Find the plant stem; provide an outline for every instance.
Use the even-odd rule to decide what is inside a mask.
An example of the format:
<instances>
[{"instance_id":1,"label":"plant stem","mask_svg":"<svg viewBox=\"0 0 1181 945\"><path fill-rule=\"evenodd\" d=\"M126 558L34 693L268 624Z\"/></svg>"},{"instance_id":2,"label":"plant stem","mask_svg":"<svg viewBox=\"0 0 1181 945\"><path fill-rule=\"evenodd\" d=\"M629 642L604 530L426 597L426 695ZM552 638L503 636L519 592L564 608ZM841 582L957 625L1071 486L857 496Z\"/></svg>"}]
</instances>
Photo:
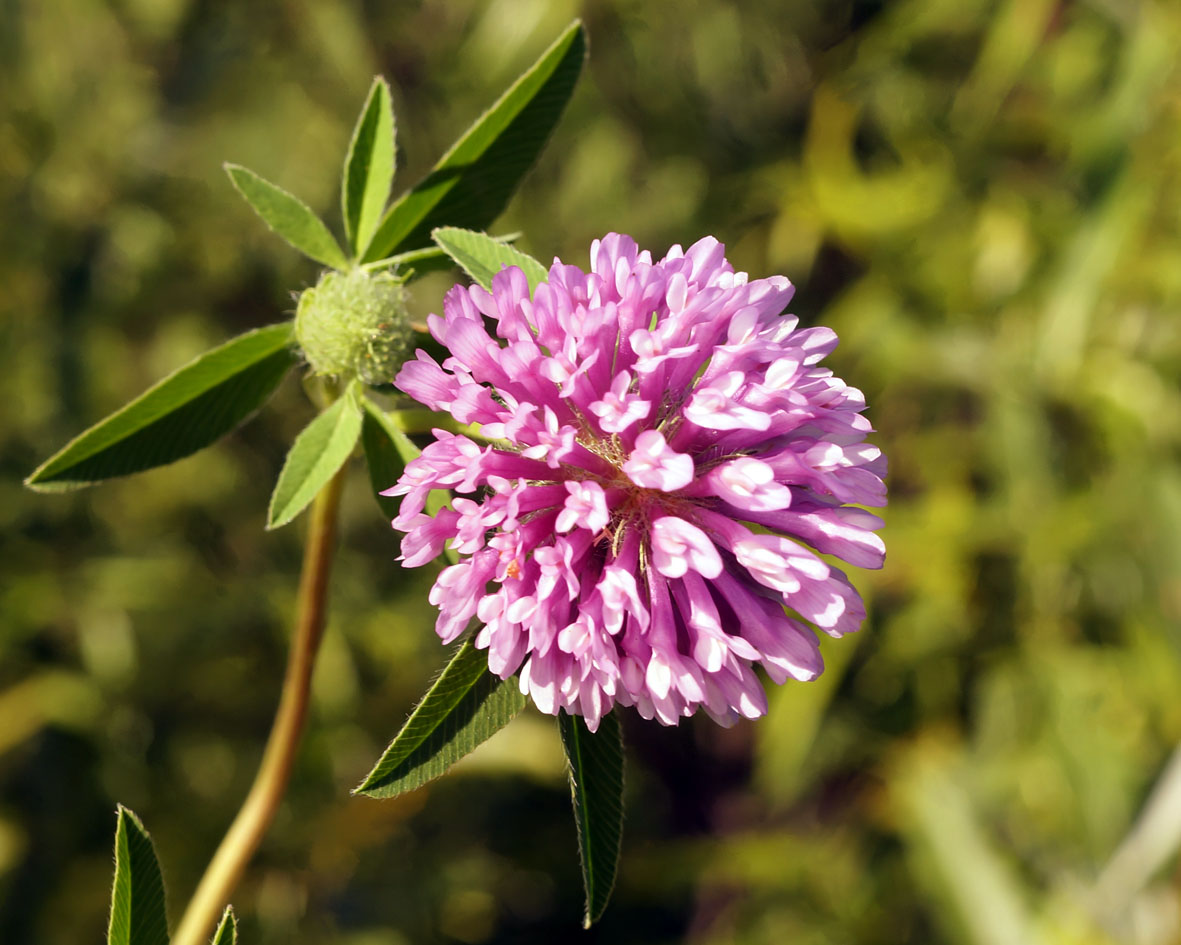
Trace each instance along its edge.
<instances>
[{"instance_id":1,"label":"plant stem","mask_svg":"<svg viewBox=\"0 0 1181 945\"><path fill-rule=\"evenodd\" d=\"M313 500L298 594L296 622L280 700L268 742L251 790L201 879L173 937L171 945L205 945L248 864L276 814L288 782L305 721L314 664L325 621L328 580L332 564L339 499L345 471L343 467Z\"/></svg>"}]
</instances>

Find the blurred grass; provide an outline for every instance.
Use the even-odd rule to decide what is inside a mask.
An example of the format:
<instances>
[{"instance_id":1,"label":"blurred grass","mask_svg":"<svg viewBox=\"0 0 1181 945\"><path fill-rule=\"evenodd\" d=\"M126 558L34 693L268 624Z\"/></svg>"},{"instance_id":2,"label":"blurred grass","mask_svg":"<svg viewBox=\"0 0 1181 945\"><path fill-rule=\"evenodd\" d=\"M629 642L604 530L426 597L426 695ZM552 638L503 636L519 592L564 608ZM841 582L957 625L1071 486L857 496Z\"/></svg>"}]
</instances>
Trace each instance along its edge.
<instances>
[{"instance_id":1,"label":"blurred grass","mask_svg":"<svg viewBox=\"0 0 1181 945\"><path fill-rule=\"evenodd\" d=\"M329 213L352 119L376 70L393 82L405 187L574 14L586 18L593 46L587 76L550 147L501 222L535 255L582 263L591 238L621 229L656 251L712 231L753 276L785 272L799 287L793 311L842 335L831 366L865 392L891 466L886 570L858 578L873 607L863 633L824 647L830 670L816 683L774 691L770 718L723 732L705 721L666 731L630 722L629 819L619 889L597 937L616 943L1172 943L1181 941L1177 858L1145 885L1101 903L1092 890L1181 739L1181 264L1181 88L1177 68L1181 7L1163 2L773 0L762 4L434 0L382 5L295 0L232 6L199 0L11 0L0 7L0 464L0 942L94 941L105 921L115 800L134 808L154 833L176 914L250 781L278 689L299 552L298 526L264 535L265 503L288 441L311 416L296 383L228 443L170 468L66 497L26 495L19 481L59 444L207 346L283 313L317 273L255 223L223 177L222 160L243 162ZM441 659L425 600L431 576L398 568L396 546L357 469L344 505L343 543L311 729L288 802L236 900L245 942L366 944L557 941L573 936L582 894L555 733L528 715L439 785L391 803L348 797ZM416 313L438 310L447 278L417 284Z\"/></svg>"}]
</instances>

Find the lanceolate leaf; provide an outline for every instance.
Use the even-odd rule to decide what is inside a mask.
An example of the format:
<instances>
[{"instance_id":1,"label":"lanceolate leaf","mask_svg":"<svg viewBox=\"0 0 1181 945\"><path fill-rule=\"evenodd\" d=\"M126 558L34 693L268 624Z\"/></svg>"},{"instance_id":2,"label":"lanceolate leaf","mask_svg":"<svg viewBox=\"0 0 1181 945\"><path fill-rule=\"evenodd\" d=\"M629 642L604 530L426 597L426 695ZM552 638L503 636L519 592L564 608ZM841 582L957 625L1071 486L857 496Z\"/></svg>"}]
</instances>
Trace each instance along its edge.
<instances>
[{"instance_id":1,"label":"lanceolate leaf","mask_svg":"<svg viewBox=\"0 0 1181 945\"><path fill-rule=\"evenodd\" d=\"M437 226L452 225L478 229L486 228L500 214L525 172L530 168L558 121L572 93L586 55L585 30L577 20L555 42L453 146L425 179L397 200L387 212L363 258L366 262L429 245L431 231Z\"/></svg>"},{"instance_id":2,"label":"lanceolate leaf","mask_svg":"<svg viewBox=\"0 0 1181 945\"><path fill-rule=\"evenodd\" d=\"M409 458L414 458L418 450L405 434L399 430L380 408L366 398L364 405L364 417L361 437L371 483L376 499L384 514L391 518L396 515L400 504L400 497L380 495L396 484Z\"/></svg>"},{"instance_id":3,"label":"lanceolate leaf","mask_svg":"<svg viewBox=\"0 0 1181 945\"><path fill-rule=\"evenodd\" d=\"M268 513L267 529L272 529L287 524L307 506L335 474L349 457L361 432L362 420L356 388L352 387L310 423L298 436L289 452L272 496Z\"/></svg>"},{"instance_id":4,"label":"lanceolate leaf","mask_svg":"<svg viewBox=\"0 0 1181 945\"><path fill-rule=\"evenodd\" d=\"M230 431L268 399L297 358L292 348L292 329L289 323L255 330L236 338L194 360L103 421L80 435L36 470L25 483L37 491L61 491L163 465L192 454Z\"/></svg>"},{"instance_id":5,"label":"lanceolate leaf","mask_svg":"<svg viewBox=\"0 0 1181 945\"><path fill-rule=\"evenodd\" d=\"M363 253L380 220L388 199L395 170L395 128L389 87L381 76L375 78L366 102L356 125L345 164L342 188L342 207L348 241L355 255Z\"/></svg>"},{"instance_id":6,"label":"lanceolate leaf","mask_svg":"<svg viewBox=\"0 0 1181 945\"><path fill-rule=\"evenodd\" d=\"M237 924L235 915L231 906L227 907L211 941L211 945L237 945Z\"/></svg>"},{"instance_id":7,"label":"lanceolate leaf","mask_svg":"<svg viewBox=\"0 0 1181 945\"><path fill-rule=\"evenodd\" d=\"M348 263L337 242L328 229L309 207L290 193L267 181L248 169L228 162L225 168L236 188L267 225L271 229L295 248L315 260L339 270L347 269Z\"/></svg>"},{"instance_id":8,"label":"lanceolate leaf","mask_svg":"<svg viewBox=\"0 0 1181 945\"><path fill-rule=\"evenodd\" d=\"M505 726L524 707L526 700L513 677L503 682L488 669L486 652L478 649L469 641L463 644L424 697L371 772L354 792L374 797L393 797L414 789L441 775L457 761Z\"/></svg>"},{"instance_id":9,"label":"lanceolate leaf","mask_svg":"<svg viewBox=\"0 0 1181 945\"><path fill-rule=\"evenodd\" d=\"M606 907L615 882L623 829L623 805L624 761L621 730L615 714L604 715L595 734L590 733L582 719L562 713L559 717L561 735L568 762L573 806L578 835L580 857L586 898L585 929L599 919Z\"/></svg>"},{"instance_id":10,"label":"lanceolate leaf","mask_svg":"<svg viewBox=\"0 0 1181 945\"><path fill-rule=\"evenodd\" d=\"M149 834L134 813L119 805L115 846L115 871L107 945L165 945L169 942L162 876Z\"/></svg>"},{"instance_id":11,"label":"lanceolate leaf","mask_svg":"<svg viewBox=\"0 0 1181 945\"><path fill-rule=\"evenodd\" d=\"M452 227L437 228L432 235L435 241L473 280L486 289L490 290L493 276L506 266L516 266L521 268L528 281L530 293L541 283L547 280L548 274L543 265L532 257L483 233Z\"/></svg>"},{"instance_id":12,"label":"lanceolate leaf","mask_svg":"<svg viewBox=\"0 0 1181 945\"><path fill-rule=\"evenodd\" d=\"M395 420L403 414L389 415L366 397L364 404L365 420L362 432L362 442L376 499L384 512L393 517L400 507L401 497L379 495L395 484L406 464L420 455L421 451ZM449 492L437 488L428 494L425 504L426 513L433 515L449 502ZM452 548L445 548L443 554L451 564L458 563L458 555Z\"/></svg>"}]
</instances>

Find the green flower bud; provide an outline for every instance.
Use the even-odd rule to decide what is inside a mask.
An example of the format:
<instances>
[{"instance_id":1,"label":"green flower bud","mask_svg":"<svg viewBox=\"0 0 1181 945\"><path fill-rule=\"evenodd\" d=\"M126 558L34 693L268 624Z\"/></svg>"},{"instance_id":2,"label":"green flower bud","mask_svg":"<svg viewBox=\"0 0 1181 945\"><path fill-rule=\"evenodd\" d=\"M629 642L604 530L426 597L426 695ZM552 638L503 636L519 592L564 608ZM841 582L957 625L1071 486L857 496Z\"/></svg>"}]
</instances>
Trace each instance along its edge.
<instances>
[{"instance_id":1,"label":"green flower bud","mask_svg":"<svg viewBox=\"0 0 1181 945\"><path fill-rule=\"evenodd\" d=\"M406 307L406 290L401 279L390 272L371 273L358 269L347 272L327 271L315 287L307 289L300 295L295 320L296 338L314 374L346 379L358 377L366 384L390 383L409 350L412 338Z\"/></svg>"}]
</instances>

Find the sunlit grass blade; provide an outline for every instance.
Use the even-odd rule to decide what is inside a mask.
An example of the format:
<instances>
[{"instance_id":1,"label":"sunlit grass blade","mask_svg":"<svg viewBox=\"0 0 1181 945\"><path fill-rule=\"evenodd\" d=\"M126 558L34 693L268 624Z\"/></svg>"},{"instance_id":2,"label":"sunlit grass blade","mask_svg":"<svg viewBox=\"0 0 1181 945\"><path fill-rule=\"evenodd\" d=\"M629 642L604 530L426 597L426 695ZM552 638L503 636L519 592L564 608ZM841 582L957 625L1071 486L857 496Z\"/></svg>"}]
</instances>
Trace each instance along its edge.
<instances>
[{"instance_id":1,"label":"sunlit grass blade","mask_svg":"<svg viewBox=\"0 0 1181 945\"><path fill-rule=\"evenodd\" d=\"M237 945L237 922L231 905L227 907L211 941L211 945Z\"/></svg>"},{"instance_id":2,"label":"sunlit grass blade","mask_svg":"<svg viewBox=\"0 0 1181 945\"><path fill-rule=\"evenodd\" d=\"M1035 932L1038 923L1027 907L1030 896L1021 874L982 819L956 765L955 756L935 740L925 740L899 754L890 773L888 799L899 833L914 859L913 873L925 889L925 899L930 902L938 918L967 945L1028 945L1039 940Z\"/></svg>"},{"instance_id":3,"label":"sunlit grass blade","mask_svg":"<svg viewBox=\"0 0 1181 945\"><path fill-rule=\"evenodd\" d=\"M572 801L578 836L579 850L586 900L584 927L589 928L604 912L615 883L621 847L623 824L624 757L621 729L615 714L604 715L596 733L590 733L581 717L573 717L563 712L559 716L560 731L568 762Z\"/></svg>"},{"instance_id":4,"label":"sunlit grass blade","mask_svg":"<svg viewBox=\"0 0 1181 945\"><path fill-rule=\"evenodd\" d=\"M355 128L345 163L342 185L342 208L347 238L353 253L358 256L363 253L379 223L389 196L394 175L396 158L395 137L396 132L389 87L379 75L374 81Z\"/></svg>"},{"instance_id":5,"label":"sunlit grass blade","mask_svg":"<svg viewBox=\"0 0 1181 945\"><path fill-rule=\"evenodd\" d=\"M575 20L555 42L447 152L428 176L391 206L363 257L365 262L429 245L431 231L438 226L451 225L477 229L487 228L504 208L523 175L532 165L561 116L579 76L586 54L585 29Z\"/></svg>"},{"instance_id":6,"label":"sunlit grass blade","mask_svg":"<svg viewBox=\"0 0 1181 945\"><path fill-rule=\"evenodd\" d=\"M272 496L268 513L267 529L275 529L290 522L308 505L348 459L361 432L362 416L354 386L312 421L298 436L289 452Z\"/></svg>"},{"instance_id":7,"label":"sunlit grass blade","mask_svg":"<svg viewBox=\"0 0 1181 945\"><path fill-rule=\"evenodd\" d=\"M240 165L226 163L225 168L235 187L270 229L298 250L313 259L338 270L347 269L348 263L338 243L324 224L309 207L293 195Z\"/></svg>"},{"instance_id":8,"label":"sunlit grass blade","mask_svg":"<svg viewBox=\"0 0 1181 945\"><path fill-rule=\"evenodd\" d=\"M62 491L164 465L194 453L229 432L266 401L295 362L291 324L280 324L246 333L198 357L107 418L81 434L32 473L24 483L32 489L45 492Z\"/></svg>"},{"instance_id":9,"label":"sunlit grass blade","mask_svg":"<svg viewBox=\"0 0 1181 945\"><path fill-rule=\"evenodd\" d=\"M134 813L120 804L118 808L115 844L115 870L107 941L109 945L165 945L169 942L163 881L160 869L149 834Z\"/></svg>"},{"instance_id":10,"label":"sunlit grass blade","mask_svg":"<svg viewBox=\"0 0 1181 945\"><path fill-rule=\"evenodd\" d=\"M442 227L431 233L434 240L471 278L486 289L490 290L493 276L506 266L518 266L526 276L531 292L548 277L547 271L541 263L529 255L483 233L454 227Z\"/></svg>"},{"instance_id":11,"label":"sunlit grass blade","mask_svg":"<svg viewBox=\"0 0 1181 945\"><path fill-rule=\"evenodd\" d=\"M470 640L462 645L411 715L370 773L354 792L374 797L393 797L414 789L443 774L458 760L469 753L502 728L518 714L527 701L513 677L503 682L488 669L487 652L476 649Z\"/></svg>"}]
</instances>

